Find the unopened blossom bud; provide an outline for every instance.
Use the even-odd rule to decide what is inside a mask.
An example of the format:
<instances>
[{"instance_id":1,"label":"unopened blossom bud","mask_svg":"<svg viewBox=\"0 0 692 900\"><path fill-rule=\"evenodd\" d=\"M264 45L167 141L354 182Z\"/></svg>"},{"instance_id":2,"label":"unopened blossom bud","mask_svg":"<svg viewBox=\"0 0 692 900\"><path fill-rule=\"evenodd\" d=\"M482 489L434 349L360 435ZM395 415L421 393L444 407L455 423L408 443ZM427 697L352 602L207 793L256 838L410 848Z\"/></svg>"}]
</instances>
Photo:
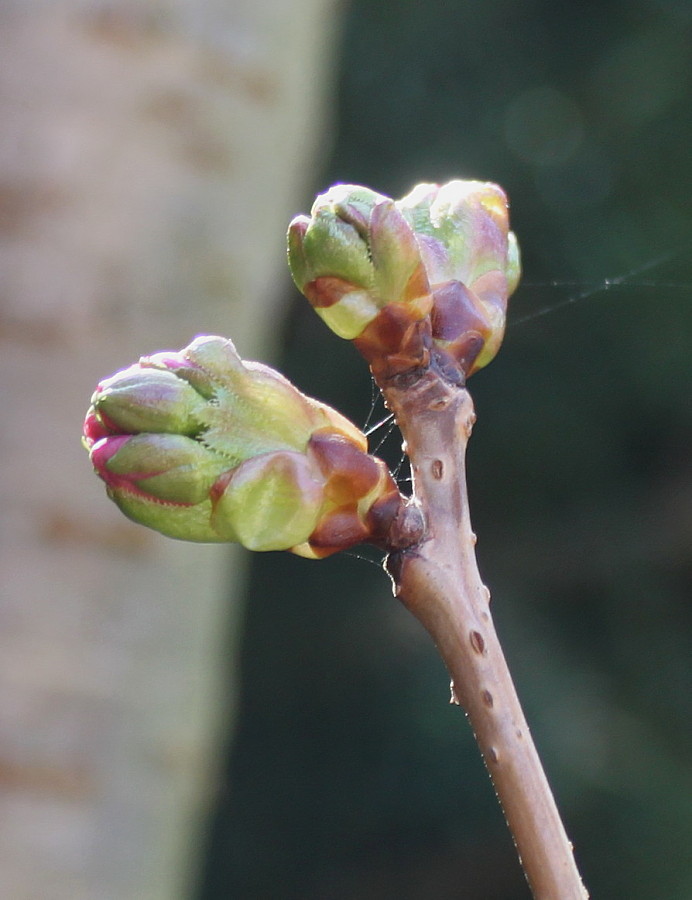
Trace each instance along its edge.
<instances>
[{"instance_id":1,"label":"unopened blossom bud","mask_svg":"<svg viewBox=\"0 0 692 900\"><path fill-rule=\"evenodd\" d=\"M418 244L410 225L391 199L366 188L350 185L336 185L315 200L310 217L298 216L288 228L288 258L294 281L329 327L342 337L361 341L360 348L372 365L392 350L409 358L409 365L420 364L425 353L423 333L428 329L426 320L432 306L432 299ZM370 354L373 335L367 329L377 321L377 336ZM426 323L419 329L417 323Z\"/></svg>"},{"instance_id":2,"label":"unopened blossom bud","mask_svg":"<svg viewBox=\"0 0 692 900\"><path fill-rule=\"evenodd\" d=\"M166 369L145 368L141 365L136 365L99 384L94 403L100 421L111 426L114 430L132 433L143 431L152 432L165 432L193 435L201 429L200 417L203 413L205 401L191 386Z\"/></svg>"},{"instance_id":3,"label":"unopened blossom bud","mask_svg":"<svg viewBox=\"0 0 692 900\"><path fill-rule=\"evenodd\" d=\"M139 433L130 435L116 435L98 442L91 450L91 459L96 470L112 488L122 487L164 502L192 504L202 501L223 470L223 459L207 452L203 444L184 435Z\"/></svg>"},{"instance_id":4,"label":"unopened blossom bud","mask_svg":"<svg viewBox=\"0 0 692 900\"><path fill-rule=\"evenodd\" d=\"M464 374L468 376L492 360L499 348L504 334L507 300L516 287L520 276L519 250L514 234L509 231L507 195L496 185L484 182L455 180L444 185L420 184L397 204L415 231L433 293L432 332L436 347L457 363Z\"/></svg>"},{"instance_id":5,"label":"unopened blossom bud","mask_svg":"<svg viewBox=\"0 0 692 900\"><path fill-rule=\"evenodd\" d=\"M99 384L84 424L84 441L97 474L105 481L108 493L126 515L169 536L194 541L236 541L253 550L289 549L315 559L364 540L381 541L403 501L385 465L367 454L367 439L353 424L331 408L304 395L278 373L263 364L242 361L231 342L219 337L200 337L182 351L154 354Z\"/></svg>"},{"instance_id":6,"label":"unopened blossom bud","mask_svg":"<svg viewBox=\"0 0 692 900\"><path fill-rule=\"evenodd\" d=\"M506 195L496 185L473 181L453 181L445 185L421 184L399 202L364 188L339 184L316 199L310 217L296 217L289 229L289 263L295 282L325 322L339 335L352 340L371 365L374 374L386 377L414 368L426 367L435 356L440 366L455 368L463 378L493 359L503 337L507 299L518 283L520 267L516 240L509 230Z\"/></svg>"},{"instance_id":7,"label":"unopened blossom bud","mask_svg":"<svg viewBox=\"0 0 692 900\"><path fill-rule=\"evenodd\" d=\"M210 452L199 442L183 435L138 433L130 435L114 435L98 440L90 449L90 455L95 471L106 483L108 494L128 517L170 536L195 541L216 541L220 539L210 525L211 506L208 493L228 465L224 458Z\"/></svg>"}]
</instances>

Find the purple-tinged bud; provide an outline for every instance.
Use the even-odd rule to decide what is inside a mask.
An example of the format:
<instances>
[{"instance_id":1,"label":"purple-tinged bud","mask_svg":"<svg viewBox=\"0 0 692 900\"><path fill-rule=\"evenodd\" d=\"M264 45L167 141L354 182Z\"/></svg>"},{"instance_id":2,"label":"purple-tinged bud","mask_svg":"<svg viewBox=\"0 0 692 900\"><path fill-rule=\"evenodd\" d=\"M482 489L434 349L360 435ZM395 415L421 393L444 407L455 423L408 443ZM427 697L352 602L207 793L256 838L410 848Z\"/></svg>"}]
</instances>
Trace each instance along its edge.
<instances>
[{"instance_id":1,"label":"purple-tinged bud","mask_svg":"<svg viewBox=\"0 0 692 900\"><path fill-rule=\"evenodd\" d=\"M195 435L203 427L199 417L204 412L205 400L187 382L180 379L172 372L164 369L144 368L141 364L137 364L100 383L92 399L94 413L112 429L125 433L150 432Z\"/></svg>"},{"instance_id":2,"label":"purple-tinged bud","mask_svg":"<svg viewBox=\"0 0 692 900\"><path fill-rule=\"evenodd\" d=\"M507 198L497 185L482 182L457 180L442 186L421 184L397 204L415 231L433 292L434 306L431 318L433 339L438 350L453 361L467 377L490 361L499 349L504 333L507 299L516 287L520 276L519 250L515 237L509 230Z\"/></svg>"},{"instance_id":3,"label":"purple-tinged bud","mask_svg":"<svg viewBox=\"0 0 692 900\"><path fill-rule=\"evenodd\" d=\"M509 232L507 198L497 185L473 181L453 181L445 185L421 184L399 202L364 188L339 184L317 198L310 217L298 216L289 227L289 263L296 284L327 324L339 335L353 341L370 364L376 378L387 378L402 371L426 367L434 354L444 368L453 367L464 377L491 361L500 345L504 330L507 298L517 285L520 272L518 248L513 234Z\"/></svg>"},{"instance_id":4,"label":"purple-tinged bud","mask_svg":"<svg viewBox=\"0 0 692 900\"><path fill-rule=\"evenodd\" d=\"M213 484L226 468L224 458L211 454L201 443L184 435L139 433L132 435L122 435L106 437L91 449L91 458L95 469L111 490L128 490L163 502L188 505L200 502L207 496Z\"/></svg>"}]
</instances>

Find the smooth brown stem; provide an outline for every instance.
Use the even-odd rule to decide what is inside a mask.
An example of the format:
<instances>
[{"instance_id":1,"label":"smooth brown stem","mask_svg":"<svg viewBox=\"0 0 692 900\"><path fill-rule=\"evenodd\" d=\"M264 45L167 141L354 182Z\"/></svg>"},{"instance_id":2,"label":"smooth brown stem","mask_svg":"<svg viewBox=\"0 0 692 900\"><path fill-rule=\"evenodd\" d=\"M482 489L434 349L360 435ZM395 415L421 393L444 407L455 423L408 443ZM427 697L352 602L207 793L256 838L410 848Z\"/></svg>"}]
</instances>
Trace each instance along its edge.
<instances>
[{"instance_id":1,"label":"smooth brown stem","mask_svg":"<svg viewBox=\"0 0 692 900\"><path fill-rule=\"evenodd\" d=\"M524 716L489 611L489 592L481 581L475 557L475 537L470 524L465 475L465 450L475 418L472 401L468 392L429 371L412 384L384 386L383 393L402 430L414 480L414 502L419 504L428 525L424 539L412 548L392 554L389 567L398 597L429 631L452 677L454 700L465 708L512 834L535 900L585 900L588 896L574 862L573 853Z\"/></svg>"}]
</instances>

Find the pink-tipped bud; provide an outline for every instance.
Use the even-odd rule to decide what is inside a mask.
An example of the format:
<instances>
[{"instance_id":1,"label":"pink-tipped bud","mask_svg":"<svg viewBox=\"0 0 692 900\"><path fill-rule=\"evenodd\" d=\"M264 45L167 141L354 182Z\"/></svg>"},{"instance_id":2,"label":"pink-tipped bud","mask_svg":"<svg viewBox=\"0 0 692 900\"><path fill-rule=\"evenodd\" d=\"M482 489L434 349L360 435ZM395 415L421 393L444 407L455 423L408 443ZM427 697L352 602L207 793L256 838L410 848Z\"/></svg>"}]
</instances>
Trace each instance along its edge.
<instances>
[{"instance_id":1,"label":"pink-tipped bud","mask_svg":"<svg viewBox=\"0 0 692 900\"><path fill-rule=\"evenodd\" d=\"M363 540L381 541L403 501L383 463L367 454L367 439L355 426L331 408L305 396L277 372L261 364L241 360L231 342L218 337L200 337L182 351L156 354L100 383L84 423L84 441L96 472L106 484L109 495L128 517L172 537L194 541L236 541L253 550L289 549L312 558L325 556Z\"/></svg>"}]
</instances>

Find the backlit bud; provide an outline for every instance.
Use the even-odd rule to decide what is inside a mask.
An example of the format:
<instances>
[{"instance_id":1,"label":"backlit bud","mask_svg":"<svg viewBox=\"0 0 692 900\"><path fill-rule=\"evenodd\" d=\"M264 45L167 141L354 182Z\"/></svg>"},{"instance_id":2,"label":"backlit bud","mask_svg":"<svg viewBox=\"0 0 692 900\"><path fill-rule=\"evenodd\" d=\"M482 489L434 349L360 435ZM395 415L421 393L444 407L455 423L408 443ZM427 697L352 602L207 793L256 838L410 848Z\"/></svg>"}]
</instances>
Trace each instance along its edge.
<instances>
[{"instance_id":1,"label":"backlit bud","mask_svg":"<svg viewBox=\"0 0 692 900\"><path fill-rule=\"evenodd\" d=\"M408 323L424 319L431 307L431 298L417 243L410 227L391 199L366 188L350 185L337 185L316 199L309 217L299 216L290 224L288 238L289 264L296 284L307 297L317 312L335 333L347 339L357 338L388 304L400 304L405 307Z\"/></svg>"},{"instance_id":2,"label":"backlit bud","mask_svg":"<svg viewBox=\"0 0 692 900\"><path fill-rule=\"evenodd\" d=\"M114 430L129 433L142 431L175 433L192 435L200 431L201 425L200 416L203 411L205 401L193 388L170 371L144 368L140 365L134 366L99 384L93 399L94 411L103 423L108 423Z\"/></svg>"},{"instance_id":3,"label":"backlit bud","mask_svg":"<svg viewBox=\"0 0 692 900\"><path fill-rule=\"evenodd\" d=\"M433 293L432 334L437 348L452 358L467 376L490 362L499 348L504 334L507 299L517 285L520 274L519 252L515 236L509 231L508 204L504 192L496 185L482 182L456 180L442 186L421 184L397 204L416 232Z\"/></svg>"},{"instance_id":4,"label":"backlit bud","mask_svg":"<svg viewBox=\"0 0 692 900\"><path fill-rule=\"evenodd\" d=\"M231 342L218 337L199 337L184 351L158 353L100 383L84 424L84 441L96 471L106 484L109 495L127 516L169 536L194 541L236 541L253 550L287 549L316 559L364 540L382 541L403 500L383 462L367 455L367 440L361 431L333 409L302 394L281 375L263 364L241 360Z\"/></svg>"},{"instance_id":5,"label":"backlit bud","mask_svg":"<svg viewBox=\"0 0 692 900\"><path fill-rule=\"evenodd\" d=\"M185 436L154 434L114 435L103 438L90 448L90 456L96 472L106 483L108 495L129 518L172 537L204 542L221 540L210 525L211 505L208 492L227 464L223 459L208 452L201 443Z\"/></svg>"},{"instance_id":6,"label":"backlit bud","mask_svg":"<svg viewBox=\"0 0 692 900\"><path fill-rule=\"evenodd\" d=\"M138 433L131 435L120 435L104 438L91 449L91 460L97 472L113 490L124 489L165 502L190 505L202 501L225 468L223 458L208 452L203 444L183 435Z\"/></svg>"},{"instance_id":7,"label":"backlit bud","mask_svg":"<svg viewBox=\"0 0 692 900\"><path fill-rule=\"evenodd\" d=\"M445 185L422 184L397 203L366 188L339 184L317 198L310 215L297 217L289 228L289 262L295 282L325 322L340 336L353 340L370 364L376 377L386 377L415 368L427 367L434 355L441 366L456 368L462 378L489 362L498 350L504 331L507 298L517 285L520 272L518 248L513 234L509 231L507 198L497 185L474 181L453 181Z\"/></svg>"}]
</instances>

